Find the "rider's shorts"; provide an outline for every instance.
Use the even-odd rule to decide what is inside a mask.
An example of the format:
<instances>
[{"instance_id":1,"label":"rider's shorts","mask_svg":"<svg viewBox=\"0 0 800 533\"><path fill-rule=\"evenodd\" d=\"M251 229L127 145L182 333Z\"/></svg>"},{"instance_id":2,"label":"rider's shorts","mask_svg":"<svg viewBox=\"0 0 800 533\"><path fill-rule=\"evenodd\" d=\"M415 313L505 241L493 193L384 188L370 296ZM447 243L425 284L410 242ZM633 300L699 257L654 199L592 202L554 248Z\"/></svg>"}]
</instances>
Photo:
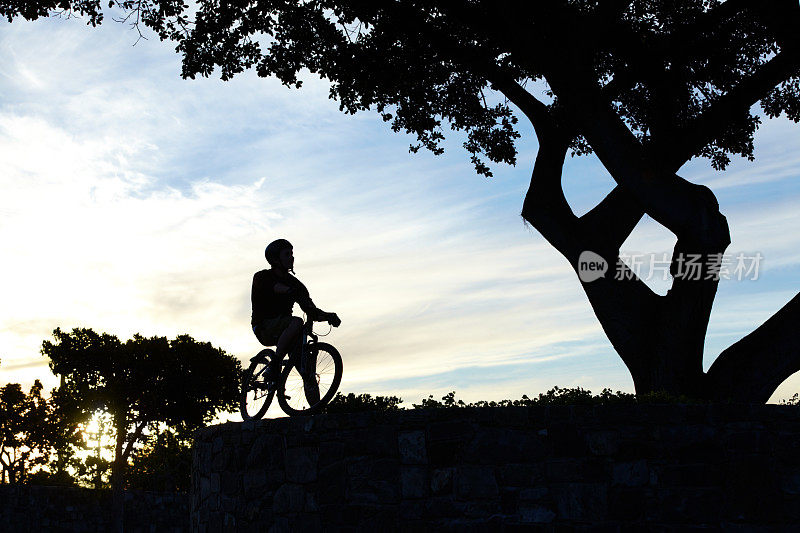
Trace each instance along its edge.
<instances>
[{"instance_id":1,"label":"rider's shorts","mask_svg":"<svg viewBox=\"0 0 800 533\"><path fill-rule=\"evenodd\" d=\"M257 324L252 326L253 331L259 341L266 346L272 346L276 345L279 337L289 326L293 317L290 315L283 315L278 317L266 318Z\"/></svg>"}]
</instances>

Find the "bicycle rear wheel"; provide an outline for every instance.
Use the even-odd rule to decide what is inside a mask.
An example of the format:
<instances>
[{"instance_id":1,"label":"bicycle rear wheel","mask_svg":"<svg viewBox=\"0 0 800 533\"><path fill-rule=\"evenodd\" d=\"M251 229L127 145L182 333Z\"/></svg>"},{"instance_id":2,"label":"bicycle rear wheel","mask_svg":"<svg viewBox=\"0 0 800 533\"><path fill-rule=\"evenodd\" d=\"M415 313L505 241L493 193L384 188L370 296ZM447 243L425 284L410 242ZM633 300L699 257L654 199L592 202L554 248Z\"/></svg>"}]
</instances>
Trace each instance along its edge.
<instances>
[{"instance_id":1,"label":"bicycle rear wheel","mask_svg":"<svg viewBox=\"0 0 800 533\"><path fill-rule=\"evenodd\" d=\"M337 391L341 381L343 370L342 358L338 351L331 345L324 343L315 343L307 348L305 353L306 361L306 375L305 379L295 364L288 365L284 370L281 377L281 384L278 388L278 402L283 411L289 415L313 414L320 411L323 407L329 403Z\"/></svg>"},{"instance_id":2,"label":"bicycle rear wheel","mask_svg":"<svg viewBox=\"0 0 800 533\"><path fill-rule=\"evenodd\" d=\"M243 378L240 400L240 410L243 420L256 419L261 419L268 409L274 396L276 387L268 388L264 379L271 359L275 352L270 349L265 349L260 352L252 361Z\"/></svg>"}]
</instances>

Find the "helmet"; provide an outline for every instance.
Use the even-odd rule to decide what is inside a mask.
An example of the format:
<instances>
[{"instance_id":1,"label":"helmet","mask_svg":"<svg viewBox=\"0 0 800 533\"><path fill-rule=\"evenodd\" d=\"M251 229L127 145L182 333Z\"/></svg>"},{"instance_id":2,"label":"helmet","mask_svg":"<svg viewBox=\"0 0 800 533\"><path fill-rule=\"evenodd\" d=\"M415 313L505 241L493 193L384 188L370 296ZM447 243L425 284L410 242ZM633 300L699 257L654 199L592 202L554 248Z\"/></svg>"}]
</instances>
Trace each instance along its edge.
<instances>
[{"instance_id":1,"label":"helmet","mask_svg":"<svg viewBox=\"0 0 800 533\"><path fill-rule=\"evenodd\" d=\"M282 250L293 247L287 239L277 239L268 245L265 250L265 257L268 263L274 268L282 269L283 267L280 262L279 255Z\"/></svg>"}]
</instances>

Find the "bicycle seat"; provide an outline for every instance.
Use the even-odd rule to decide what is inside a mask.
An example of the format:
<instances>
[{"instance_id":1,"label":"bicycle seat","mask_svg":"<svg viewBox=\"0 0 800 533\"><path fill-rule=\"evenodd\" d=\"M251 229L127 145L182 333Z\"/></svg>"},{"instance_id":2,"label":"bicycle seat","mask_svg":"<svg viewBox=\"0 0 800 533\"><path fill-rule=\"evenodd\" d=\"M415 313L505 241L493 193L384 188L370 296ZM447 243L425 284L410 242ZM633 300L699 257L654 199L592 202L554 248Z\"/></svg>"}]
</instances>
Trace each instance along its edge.
<instances>
[{"instance_id":1,"label":"bicycle seat","mask_svg":"<svg viewBox=\"0 0 800 533\"><path fill-rule=\"evenodd\" d=\"M265 358L269 355L264 352L273 352L274 354L274 350L267 348L265 348L258 352L257 354L250 358L250 362L260 359Z\"/></svg>"}]
</instances>

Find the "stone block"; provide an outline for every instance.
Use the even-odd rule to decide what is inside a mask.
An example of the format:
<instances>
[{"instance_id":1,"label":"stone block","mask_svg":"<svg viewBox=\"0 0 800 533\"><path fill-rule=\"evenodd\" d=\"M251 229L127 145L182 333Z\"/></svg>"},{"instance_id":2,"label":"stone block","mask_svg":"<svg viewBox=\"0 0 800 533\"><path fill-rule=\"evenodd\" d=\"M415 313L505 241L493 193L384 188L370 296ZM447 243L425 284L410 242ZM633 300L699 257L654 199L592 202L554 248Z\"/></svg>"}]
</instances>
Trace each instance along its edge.
<instances>
[{"instance_id":1,"label":"stone block","mask_svg":"<svg viewBox=\"0 0 800 533\"><path fill-rule=\"evenodd\" d=\"M209 476L204 476L200 478L200 492L199 497L201 501L205 500L211 493L211 480Z\"/></svg>"},{"instance_id":2,"label":"stone block","mask_svg":"<svg viewBox=\"0 0 800 533\"><path fill-rule=\"evenodd\" d=\"M461 459L464 463L473 464L495 464L520 463L531 462L543 457L547 448L543 438L521 430L502 428L478 428L464 447Z\"/></svg>"},{"instance_id":3,"label":"stone block","mask_svg":"<svg viewBox=\"0 0 800 533\"><path fill-rule=\"evenodd\" d=\"M428 481L427 468L420 466L413 466L407 465L402 467L400 471L401 495L402 499L413 499L426 497L427 493Z\"/></svg>"},{"instance_id":4,"label":"stone block","mask_svg":"<svg viewBox=\"0 0 800 533\"><path fill-rule=\"evenodd\" d=\"M452 492L453 488L453 480L456 468L450 467L448 468L439 468L431 470L431 478L430 485L432 493L439 495Z\"/></svg>"},{"instance_id":5,"label":"stone block","mask_svg":"<svg viewBox=\"0 0 800 533\"><path fill-rule=\"evenodd\" d=\"M321 489L319 491L319 500L321 505L332 504L343 504L345 501L345 496L347 481L346 462L342 461L320 468L319 473L318 485Z\"/></svg>"},{"instance_id":6,"label":"stone block","mask_svg":"<svg viewBox=\"0 0 800 533\"><path fill-rule=\"evenodd\" d=\"M339 441L325 441L320 443L319 448L319 467L322 468L326 467L334 463L340 462L346 458L345 447L343 443Z\"/></svg>"},{"instance_id":7,"label":"stone block","mask_svg":"<svg viewBox=\"0 0 800 533\"><path fill-rule=\"evenodd\" d=\"M285 514L302 512L305 506L306 492L301 485L292 483L286 483L279 488L275 493L273 497L273 513L286 515Z\"/></svg>"},{"instance_id":8,"label":"stone block","mask_svg":"<svg viewBox=\"0 0 800 533\"><path fill-rule=\"evenodd\" d=\"M497 498L499 495L499 490L494 472L494 468L487 466L465 465L457 467L455 481L456 496L462 499L474 499Z\"/></svg>"},{"instance_id":9,"label":"stone block","mask_svg":"<svg viewBox=\"0 0 800 533\"><path fill-rule=\"evenodd\" d=\"M519 490L519 500L522 502L533 502L540 501L544 499L549 496L550 492L547 486L539 486L537 487L532 487Z\"/></svg>"},{"instance_id":10,"label":"stone block","mask_svg":"<svg viewBox=\"0 0 800 533\"><path fill-rule=\"evenodd\" d=\"M597 483L568 483L551 486L551 490L556 504L559 518L568 520L591 521L601 521L606 519L608 504L608 489L605 484Z\"/></svg>"},{"instance_id":11,"label":"stone block","mask_svg":"<svg viewBox=\"0 0 800 533\"><path fill-rule=\"evenodd\" d=\"M234 472L222 472L220 475L220 492L225 495L234 495L240 493L242 486L242 474L239 472L232 471Z\"/></svg>"},{"instance_id":12,"label":"stone block","mask_svg":"<svg viewBox=\"0 0 800 533\"><path fill-rule=\"evenodd\" d=\"M230 461L232 450L230 449L222 449L214 455L212 463L212 471L219 473L229 470L231 465Z\"/></svg>"},{"instance_id":13,"label":"stone block","mask_svg":"<svg viewBox=\"0 0 800 533\"><path fill-rule=\"evenodd\" d=\"M474 431L472 424L465 420L448 420L446 421L432 423L428 426L427 435L429 442L437 442L444 441L448 442L465 440L471 437Z\"/></svg>"},{"instance_id":14,"label":"stone block","mask_svg":"<svg viewBox=\"0 0 800 533\"><path fill-rule=\"evenodd\" d=\"M662 487L710 487L721 486L725 481L726 476L723 466L719 464L710 464L706 462L694 463L682 463L674 464L670 463L663 465L656 469L658 482Z\"/></svg>"},{"instance_id":15,"label":"stone block","mask_svg":"<svg viewBox=\"0 0 800 533\"><path fill-rule=\"evenodd\" d=\"M234 496L224 496L220 498L220 509L225 513L234 513L238 510L239 502L239 496L238 494Z\"/></svg>"},{"instance_id":16,"label":"stone block","mask_svg":"<svg viewBox=\"0 0 800 533\"><path fill-rule=\"evenodd\" d=\"M547 438L554 457L575 457L587 455L587 446L585 440L576 426L572 423L565 421L558 420L551 423L548 428L548 433ZM554 408L563 406L551 406Z\"/></svg>"},{"instance_id":17,"label":"stone block","mask_svg":"<svg viewBox=\"0 0 800 533\"><path fill-rule=\"evenodd\" d=\"M316 495L312 492L306 492L306 496L305 503L304 512L311 513L316 513L320 510Z\"/></svg>"},{"instance_id":18,"label":"stone block","mask_svg":"<svg viewBox=\"0 0 800 533\"><path fill-rule=\"evenodd\" d=\"M285 517L276 517L272 525L268 530L269 533L291 533L290 523L289 519Z\"/></svg>"},{"instance_id":19,"label":"stone block","mask_svg":"<svg viewBox=\"0 0 800 533\"><path fill-rule=\"evenodd\" d=\"M800 431L797 429L786 431L781 428L775 431L774 451L773 452L775 457L782 462L793 465L800 465ZM795 424L800 427L800 420Z\"/></svg>"},{"instance_id":20,"label":"stone block","mask_svg":"<svg viewBox=\"0 0 800 533\"><path fill-rule=\"evenodd\" d=\"M234 514L230 513L225 513L223 520L223 526L222 533L234 533L238 531L236 518Z\"/></svg>"},{"instance_id":21,"label":"stone block","mask_svg":"<svg viewBox=\"0 0 800 533\"><path fill-rule=\"evenodd\" d=\"M546 462L544 466L546 479L554 483L575 482L587 482L602 481L608 478L606 470L607 461L601 458L593 457L585 458L562 458L552 459Z\"/></svg>"},{"instance_id":22,"label":"stone block","mask_svg":"<svg viewBox=\"0 0 800 533\"><path fill-rule=\"evenodd\" d=\"M244 462L246 468L259 468L268 467L282 461L284 456L284 444L283 440L279 435L267 434L262 433L255 438L250 446L246 459Z\"/></svg>"},{"instance_id":23,"label":"stone block","mask_svg":"<svg viewBox=\"0 0 800 533\"><path fill-rule=\"evenodd\" d=\"M318 451L314 448L291 448L286 451L286 479L291 482L296 483L310 483L316 481L317 477Z\"/></svg>"},{"instance_id":24,"label":"stone block","mask_svg":"<svg viewBox=\"0 0 800 533\"><path fill-rule=\"evenodd\" d=\"M608 519L613 521L626 522L636 522L641 521L645 518L645 513L651 493L648 489L644 489L640 487L624 487L612 488L609 493L608 500L609 509Z\"/></svg>"},{"instance_id":25,"label":"stone block","mask_svg":"<svg viewBox=\"0 0 800 533\"><path fill-rule=\"evenodd\" d=\"M347 462L346 467L348 477L353 478L363 478L387 480L395 480L399 479L399 465L396 460L384 458L360 457Z\"/></svg>"},{"instance_id":26,"label":"stone block","mask_svg":"<svg viewBox=\"0 0 800 533\"><path fill-rule=\"evenodd\" d=\"M724 518L723 506L724 501L722 492L718 489L696 488L657 488L652 490L653 497L648 499L646 506L646 520L672 524L713 524L721 522Z\"/></svg>"},{"instance_id":27,"label":"stone block","mask_svg":"<svg viewBox=\"0 0 800 533\"><path fill-rule=\"evenodd\" d=\"M366 504L386 504L399 501L400 491L400 471L396 460L388 459L381 459L364 458L347 464L347 485L346 492L348 501Z\"/></svg>"},{"instance_id":28,"label":"stone block","mask_svg":"<svg viewBox=\"0 0 800 533\"><path fill-rule=\"evenodd\" d=\"M400 521L399 508L395 505L373 505L361 507L358 517L357 525L360 531L392 531L397 529L397 525Z\"/></svg>"},{"instance_id":29,"label":"stone block","mask_svg":"<svg viewBox=\"0 0 800 533\"><path fill-rule=\"evenodd\" d=\"M369 429L356 429L344 431L340 434L341 441L343 446L343 452L345 456L371 455L381 457L396 457L398 452L397 443L397 435L390 427L378 427Z\"/></svg>"},{"instance_id":30,"label":"stone block","mask_svg":"<svg viewBox=\"0 0 800 533\"><path fill-rule=\"evenodd\" d=\"M419 430L417 431L402 432L398 434L398 447L401 464L409 465L422 465L427 464L427 459L425 433Z\"/></svg>"},{"instance_id":31,"label":"stone block","mask_svg":"<svg viewBox=\"0 0 800 533\"><path fill-rule=\"evenodd\" d=\"M256 494L266 489L267 483L267 472L261 468L257 470L251 470L245 471L243 479L243 489L245 494Z\"/></svg>"},{"instance_id":32,"label":"stone block","mask_svg":"<svg viewBox=\"0 0 800 533\"><path fill-rule=\"evenodd\" d=\"M545 469L543 464L538 462L534 464L504 464L497 467L498 482L500 486L511 487L527 487L544 481L545 477Z\"/></svg>"},{"instance_id":33,"label":"stone block","mask_svg":"<svg viewBox=\"0 0 800 533\"><path fill-rule=\"evenodd\" d=\"M655 443L657 453L665 457L697 462L704 461L713 461L724 454L725 450L719 437L718 430L711 426L704 424L697 424L693 425L681 425L663 426L658 429Z\"/></svg>"},{"instance_id":34,"label":"stone block","mask_svg":"<svg viewBox=\"0 0 800 533\"><path fill-rule=\"evenodd\" d=\"M409 521L421 520L425 510L426 504L424 500L405 500L400 503L400 515L402 518L402 523L405 523Z\"/></svg>"},{"instance_id":35,"label":"stone block","mask_svg":"<svg viewBox=\"0 0 800 533\"><path fill-rule=\"evenodd\" d=\"M279 466L274 466L267 470L267 487L271 490L276 488L285 482L286 482L286 474L285 469L283 464Z\"/></svg>"},{"instance_id":36,"label":"stone block","mask_svg":"<svg viewBox=\"0 0 800 533\"><path fill-rule=\"evenodd\" d=\"M544 524L553 522L556 517L556 513L551 508L544 506L537 505L535 506L521 506L519 510L519 521L523 523L532 524Z\"/></svg>"},{"instance_id":37,"label":"stone block","mask_svg":"<svg viewBox=\"0 0 800 533\"><path fill-rule=\"evenodd\" d=\"M307 532L309 533L323 531L321 518L318 513L304 513L292 518L289 521L291 531L303 532Z\"/></svg>"},{"instance_id":38,"label":"stone block","mask_svg":"<svg viewBox=\"0 0 800 533\"><path fill-rule=\"evenodd\" d=\"M782 491L787 494L794 495L800 495L800 472L796 469L793 471L784 471L780 476L780 486Z\"/></svg>"},{"instance_id":39,"label":"stone block","mask_svg":"<svg viewBox=\"0 0 800 533\"><path fill-rule=\"evenodd\" d=\"M499 499L485 499L479 500L458 501L454 502L462 517L473 520L479 524L497 523L499 525L498 521L501 520L502 505Z\"/></svg>"},{"instance_id":40,"label":"stone block","mask_svg":"<svg viewBox=\"0 0 800 533\"><path fill-rule=\"evenodd\" d=\"M461 460L462 450L464 443L457 441L450 442L445 441L428 442L427 450L428 460L430 465L441 466L448 466L458 464Z\"/></svg>"},{"instance_id":41,"label":"stone block","mask_svg":"<svg viewBox=\"0 0 800 533\"><path fill-rule=\"evenodd\" d=\"M619 462L612 464L612 484L632 487L645 485L649 482L650 476L647 461L643 460Z\"/></svg>"},{"instance_id":42,"label":"stone block","mask_svg":"<svg viewBox=\"0 0 800 533\"><path fill-rule=\"evenodd\" d=\"M602 430L604 431L594 431L588 432L585 436L587 447L590 453L594 455L607 456L616 454L619 450L619 433L615 431Z\"/></svg>"},{"instance_id":43,"label":"stone block","mask_svg":"<svg viewBox=\"0 0 800 533\"><path fill-rule=\"evenodd\" d=\"M227 449L235 448L239 446L241 442L241 434L239 431L235 431L233 427L231 429L225 432L223 436L224 447Z\"/></svg>"}]
</instances>

